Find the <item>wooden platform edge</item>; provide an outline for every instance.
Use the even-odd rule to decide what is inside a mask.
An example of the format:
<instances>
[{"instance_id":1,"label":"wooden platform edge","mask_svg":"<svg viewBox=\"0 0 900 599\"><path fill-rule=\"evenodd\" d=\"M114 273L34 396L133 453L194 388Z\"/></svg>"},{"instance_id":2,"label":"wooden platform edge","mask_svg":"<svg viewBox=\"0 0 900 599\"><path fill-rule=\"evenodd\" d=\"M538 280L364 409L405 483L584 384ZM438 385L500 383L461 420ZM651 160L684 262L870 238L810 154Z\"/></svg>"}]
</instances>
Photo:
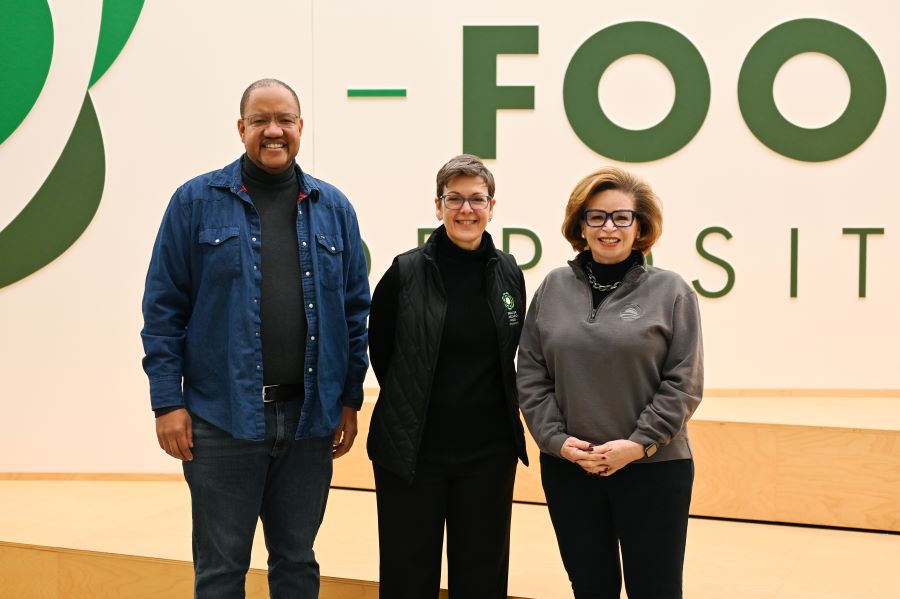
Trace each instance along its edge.
<instances>
[{"instance_id":1,"label":"wooden platform edge","mask_svg":"<svg viewBox=\"0 0 900 599\"><path fill-rule=\"evenodd\" d=\"M139 473L117 472L0 472L0 480L33 481L64 481L119 482L161 482L184 481L183 473Z\"/></svg>"},{"instance_id":2,"label":"wooden platform edge","mask_svg":"<svg viewBox=\"0 0 900 599\"><path fill-rule=\"evenodd\" d=\"M709 388L704 390L704 396L711 397L819 397L824 398L829 397L900 398L900 389L870 389L790 388L755 389L723 388Z\"/></svg>"},{"instance_id":3,"label":"wooden platform edge","mask_svg":"<svg viewBox=\"0 0 900 599\"><path fill-rule=\"evenodd\" d=\"M4 596L19 599L101 599L127 596L131 599L167 599L173 596L191 596L193 584L193 565L187 561L0 541L0 579L3 583ZM322 576L319 599L379 599L379 584L373 581ZM247 576L246 599L265 599L269 597L266 570L250 568ZM441 589L439 599L449 599L447 589ZM513 596L508 599L527 599Z\"/></svg>"},{"instance_id":4,"label":"wooden platform edge","mask_svg":"<svg viewBox=\"0 0 900 599\"><path fill-rule=\"evenodd\" d=\"M900 389L837 388L706 388L703 396L716 397L790 397L794 396L801 397L893 397L900 398ZM379 392L379 387L364 387L364 394L366 398L376 399Z\"/></svg>"}]
</instances>

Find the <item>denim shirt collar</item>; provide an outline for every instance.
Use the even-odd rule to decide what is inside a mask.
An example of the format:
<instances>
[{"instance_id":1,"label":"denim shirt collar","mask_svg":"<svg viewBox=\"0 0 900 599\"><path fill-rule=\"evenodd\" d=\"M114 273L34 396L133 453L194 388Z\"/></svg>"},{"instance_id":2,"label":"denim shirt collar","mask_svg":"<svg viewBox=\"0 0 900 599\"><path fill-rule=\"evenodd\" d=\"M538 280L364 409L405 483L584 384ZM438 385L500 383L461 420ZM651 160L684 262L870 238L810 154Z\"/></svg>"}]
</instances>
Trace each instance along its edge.
<instances>
[{"instance_id":1,"label":"denim shirt collar","mask_svg":"<svg viewBox=\"0 0 900 599\"><path fill-rule=\"evenodd\" d=\"M244 156L241 156L236 160L213 174L207 184L211 187L228 189L233 193L247 201L246 195L243 184L241 162ZM319 198L320 191L315 179L304 172L296 161L293 166L297 176L300 190L314 200Z\"/></svg>"}]
</instances>

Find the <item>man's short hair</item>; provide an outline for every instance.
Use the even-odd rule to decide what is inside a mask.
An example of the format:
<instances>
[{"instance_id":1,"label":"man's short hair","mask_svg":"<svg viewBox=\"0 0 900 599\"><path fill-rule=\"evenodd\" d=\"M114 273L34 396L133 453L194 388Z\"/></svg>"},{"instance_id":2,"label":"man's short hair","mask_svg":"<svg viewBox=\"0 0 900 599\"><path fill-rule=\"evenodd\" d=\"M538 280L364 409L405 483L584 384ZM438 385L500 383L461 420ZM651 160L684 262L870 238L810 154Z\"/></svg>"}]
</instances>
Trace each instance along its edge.
<instances>
[{"instance_id":1,"label":"man's short hair","mask_svg":"<svg viewBox=\"0 0 900 599\"><path fill-rule=\"evenodd\" d=\"M649 185L636 176L622 169L611 167L598 169L584 178L573 189L566 207L562 233L575 251L580 252L588 248L586 240L581 236L581 223L585 206L595 195L606 190L618 190L633 197L636 216L641 234L634 240L633 249L647 254L662 234L662 215L661 202Z\"/></svg>"},{"instance_id":2,"label":"man's short hair","mask_svg":"<svg viewBox=\"0 0 900 599\"><path fill-rule=\"evenodd\" d=\"M277 79L271 78L265 78L256 81L250 84L243 93L240 102L240 115L242 118L246 116L244 112L250 96L253 90L268 87L281 87L289 91L293 97L297 105L298 117L300 113L300 104L298 96L294 90L287 84Z\"/></svg>"},{"instance_id":3,"label":"man's short hair","mask_svg":"<svg viewBox=\"0 0 900 599\"><path fill-rule=\"evenodd\" d=\"M437 197L443 195L445 186L454 178L460 176L466 176L481 177L485 183L488 189L488 195L494 197L495 187L494 177L479 157L471 154L463 154L453 157L438 171L436 179Z\"/></svg>"}]
</instances>

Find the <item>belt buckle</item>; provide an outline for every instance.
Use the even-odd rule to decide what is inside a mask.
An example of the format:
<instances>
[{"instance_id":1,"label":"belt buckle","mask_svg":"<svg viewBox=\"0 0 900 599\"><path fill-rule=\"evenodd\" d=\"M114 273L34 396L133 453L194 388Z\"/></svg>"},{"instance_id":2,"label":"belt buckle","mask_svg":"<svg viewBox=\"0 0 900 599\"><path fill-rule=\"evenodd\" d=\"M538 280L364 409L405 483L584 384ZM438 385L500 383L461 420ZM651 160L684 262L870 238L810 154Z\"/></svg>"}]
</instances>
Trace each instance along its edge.
<instances>
[{"instance_id":1,"label":"belt buckle","mask_svg":"<svg viewBox=\"0 0 900 599\"><path fill-rule=\"evenodd\" d=\"M261 394L263 403L271 403L275 401L274 399L267 399L266 397L266 393L267 389L278 387L278 385L263 385Z\"/></svg>"}]
</instances>

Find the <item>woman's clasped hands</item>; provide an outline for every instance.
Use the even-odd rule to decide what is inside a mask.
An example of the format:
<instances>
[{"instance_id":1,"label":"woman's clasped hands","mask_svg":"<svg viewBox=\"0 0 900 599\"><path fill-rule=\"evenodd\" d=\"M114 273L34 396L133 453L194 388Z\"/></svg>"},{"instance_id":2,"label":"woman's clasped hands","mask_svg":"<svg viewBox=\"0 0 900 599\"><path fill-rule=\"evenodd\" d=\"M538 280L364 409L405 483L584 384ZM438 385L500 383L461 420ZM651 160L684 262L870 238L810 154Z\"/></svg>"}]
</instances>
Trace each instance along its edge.
<instances>
[{"instance_id":1,"label":"woman's clasped hands","mask_svg":"<svg viewBox=\"0 0 900 599\"><path fill-rule=\"evenodd\" d=\"M581 466L587 473L602 476L610 476L630 463L644 457L643 449L640 444L624 439L618 439L596 446L590 442L569 436L563 444L560 453L562 457Z\"/></svg>"}]
</instances>

